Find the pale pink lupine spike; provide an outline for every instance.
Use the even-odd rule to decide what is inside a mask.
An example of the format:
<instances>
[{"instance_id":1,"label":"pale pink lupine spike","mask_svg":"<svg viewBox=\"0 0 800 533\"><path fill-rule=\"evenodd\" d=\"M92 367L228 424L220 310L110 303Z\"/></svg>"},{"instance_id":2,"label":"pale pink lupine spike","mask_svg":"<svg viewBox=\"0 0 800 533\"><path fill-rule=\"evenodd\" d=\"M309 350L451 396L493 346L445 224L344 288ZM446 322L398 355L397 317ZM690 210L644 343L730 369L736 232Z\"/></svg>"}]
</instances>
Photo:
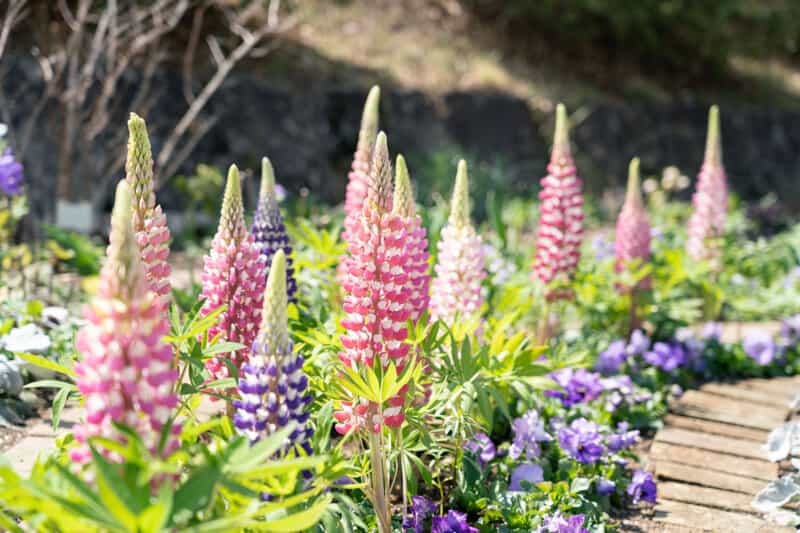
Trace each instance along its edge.
<instances>
[{"instance_id":1,"label":"pale pink lupine spike","mask_svg":"<svg viewBox=\"0 0 800 533\"><path fill-rule=\"evenodd\" d=\"M85 309L86 325L77 333L76 346L83 358L75 365L76 385L84 397L85 420L73 431L79 445L70 451L71 460L81 465L92 457L87 442L92 437L101 436L124 444L127 438L114 427L114 423L127 425L137 433L153 454L158 452L162 428L172 421L179 400L174 392L178 374L174 366L172 348L161 339L169 330L165 309L166 301L148 289L143 265L139 256L133 229L131 189L124 179L118 185L112 217L110 239L106 261L101 272L97 293ZM162 452L165 457L179 447L180 425L172 425L170 435ZM123 461L119 455L101 447L101 451L113 461Z\"/></svg>"},{"instance_id":2,"label":"pale pink lupine spike","mask_svg":"<svg viewBox=\"0 0 800 533\"><path fill-rule=\"evenodd\" d=\"M368 191L358 223L354 225L348 244L348 255L342 269L342 284L345 294L343 306L345 313L342 323L345 332L341 338L343 349L339 356L344 364L359 372L371 372L376 358L385 370L392 362L400 372L408 364L409 354L407 323L410 316L408 278L404 265L408 264L407 235L403 218L391 212L392 198L392 179L386 135L382 132L377 135L371 168ZM335 415L337 431L343 434L353 431L380 431L383 426L398 427L403 423L406 387L397 396L379 405L362 398L354 397L341 402Z\"/></svg>"},{"instance_id":3,"label":"pale pink lupine spike","mask_svg":"<svg viewBox=\"0 0 800 533\"><path fill-rule=\"evenodd\" d=\"M352 226L357 223L364 202L368 194L370 175L369 171L372 160L372 154L378 132L379 114L380 89L377 85L372 87L367 97L363 110L357 145L351 170L348 176L349 181L346 189L345 208L346 217L344 226L345 230L344 236L346 241L346 236Z\"/></svg>"},{"instance_id":4,"label":"pale pink lupine spike","mask_svg":"<svg viewBox=\"0 0 800 533\"><path fill-rule=\"evenodd\" d=\"M630 163L627 189L625 201L617 221L615 243L616 272L622 272L631 261L648 261L651 253L651 229L648 216L642 198L639 173L639 158L634 158ZM646 285L647 280L643 280L641 285Z\"/></svg>"},{"instance_id":5,"label":"pale pink lupine spike","mask_svg":"<svg viewBox=\"0 0 800 533\"><path fill-rule=\"evenodd\" d=\"M688 223L687 252L693 260L719 261L721 251L718 240L723 236L728 202L728 188L726 175L723 164L719 124L719 112L717 106L712 106L709 111L707 136L704 160L698 178L695 192L693 196L693 211Z\"/></svg>"},{"instance_id":6,"label":"pale pink lupine spike","mask_svg":"<svg viewBox=\"0 0 800 533\"><path fill-rule=\"evenodd\" d=\"M208 334L210 339L217 338L226 341L243 344L244 348L230 353L228 359L238 370L246 360L260 322L264 289L266 281L266 267L251 233L247 229L244 218L239 171L233 164L229 170L218 229L212 242L209 254L204 257L204 268L202 276L202 296L205 300L200 312L203 317L222 306L226 306L215 325L210 328ZM229 377L229 370L222 356L207 361L207 367L215 378Z\"/></svg>"},{"instance_id":7,"label":"pale pink lupine spike","mask_svg":"<svg viewBox=\"0 0 800 533\"><path fill-rule=\"evenodd\" d=\"M407 237L406 245L408 254L408 263L404 266L409 278L406 287L409 293L409 298L408 302L411 308L411 318L415 323L428 308L430 287L429 258L427 232L422 223L421 217L417 214L413 191L407 166L402 155L397 155L395 170L395 185L393 199L393 212L403 220Z\"/></svg>"},{"instance_id":8,"label":"pale pink lupine spike","mask_svg":"<svg viewBox=\"0 0 800 533\"><path fill-rule=\"evenodd\" d=\"M576 168L570 151L566 110L562 103L557 108L554 142L550 162L547 167L548 175L541 179L540 204L540 218L537 236L537 244L533 275L547 287L546 296L550 300L569 297L569 291L552 288L552 284L561 284L569 282L575 273L580 256L580 249L583 232L583 209L582 184L576 173Z\"/></svg>"},{"instance_id":9,"label":"pale pink lupine spike","mask_svg":"<svg viewBox=\"0 0 800 533\"><path fill-rule=\"evenodd\" d=\"M447 225L443 228L438 245L438 253L434 279L431 285L430 310L433 319L440 319L452 326L457 316L468 318L479 312L484 303L481 284L486 275L484 252L481 239L475 230L470 220L468 173L466 161L460 160L451 203L451 210Z\"/></svg>"},{"instance_id":10,"label":"pale pink lupine spike","mask_svg":"<svg viewBox=\"0 0 800 533\"><path fill-rule=\"evenodd\" d=\"M133 225L141 258L144 264L147 280L151 290L163 297L167 297L171 291L169 280L171 269L168 261L170 233L166 221L166 217L160 206L156 205L152 154L145 121L132 112L128 124L129 136L126 163L126 178L132 193L132 207Z\"/></svg>"}]
</instances>

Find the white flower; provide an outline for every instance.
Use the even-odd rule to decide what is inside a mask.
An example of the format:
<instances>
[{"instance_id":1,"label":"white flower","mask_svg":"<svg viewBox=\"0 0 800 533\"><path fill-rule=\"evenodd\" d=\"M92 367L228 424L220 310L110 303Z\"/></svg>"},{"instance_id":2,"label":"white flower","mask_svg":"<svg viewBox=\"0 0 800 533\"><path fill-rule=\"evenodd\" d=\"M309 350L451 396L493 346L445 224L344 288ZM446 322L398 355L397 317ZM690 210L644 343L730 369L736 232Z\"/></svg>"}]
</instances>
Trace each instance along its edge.
<instances>
[{"instance_id":1,"label":"white flower","mask_svg":"<svg viewBox=\"0 0 800 533\"><path fill-rule=\"evenodd\" d=\"M788 510L773 510L765 515L765 519L769 522L779 525L792 527L800 525L800 516L793 512Z\"/></svg>"},{"instance_id":2,"label":"white flower","mask_svg":"<svg viewBox=\"0 0 800 533\"><path fill-rule=\"evenodd\" d=\"M786 423L770 432L766 444L761 447L767 454L769 460L775 462L782 460L788 456L800 438L800 425L795 421L791 421Z\"/></svg>"},{"instance_id":3,"label":"white flower","mask_svg":"<svg viewBox=\"0 0 800 533\"><path fill-rule=\"evenodd\" d=\"M36 324L28 324L27 325L13 329L6 335L0 339L0 346L11 352L19 352L42 353L47 351L51 345L51 340Z\"/></svg>"},{"instance_id":4,"label":"white flower","mask_svg":"<svg viewBox=\"0 0 800 533\"><path fill-rule=\"evenodd\" d=\"M800 492L800 487L794 482L793 475L786 475L775 481L770 482L770 484L759 492L751 503L754 508L762 512L768 512L776 510L789 501Z\"/></svg>"}]
</instances>

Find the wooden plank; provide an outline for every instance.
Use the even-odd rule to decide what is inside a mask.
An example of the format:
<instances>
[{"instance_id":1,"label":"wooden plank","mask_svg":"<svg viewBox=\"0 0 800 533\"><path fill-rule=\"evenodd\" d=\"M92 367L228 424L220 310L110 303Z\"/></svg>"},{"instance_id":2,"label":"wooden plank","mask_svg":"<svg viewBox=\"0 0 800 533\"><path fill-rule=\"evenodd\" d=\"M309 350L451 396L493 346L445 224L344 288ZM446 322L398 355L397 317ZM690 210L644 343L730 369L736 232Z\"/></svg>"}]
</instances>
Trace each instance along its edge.
<instances>
[{"instance_id":1,"label":"wooden plank","mask_svg":"<svg viewBox=\"0 0 800 533\"><path fill-rule=\"evenodd\" d=\"M656 436L655 441L702 449L725 454L754 459L765 459L765 454L760 448L760 444L753 441L747 441L734 438L710 434L674 427L668 427L659 431Z\"/></svg>"},{"instance_id":2,"label":"wooden plank","mask_svg":"<svg viewBox=\"0 0 800 533\"><path fill-rule=\"evenodd\" d=\"M780 408L785 411L789 409L789 403L783 395L776 396L774 391L769 392L754 388L748 388L735 384L713 383L709 383L698 389L702 392L714 394L736 400L742 402L752 403Z\"/></svg>"},{"instance_id":3,"label":"wooden plank","mask_svg":"<svg viewBox=\"0 0 800 533\"><path fill-rule=\"evenodd\" d=\"M789 411L788 407L771 407L743 402L699 391L692 390L686 392L681 398L678 404L695 406L710 411L728 413L750 418L757 418L765 420L781 422L785 420Z\"/></svg>"},{"instance_id":4,"label":"wooden plank","mask_svg":"<svg viewBox=\"0 0 800 533\"><path fill-rule=\"evenodd\" d=\"M746 417L740 414L727 412L713 411L694 405L679 403L671 407L672 412L680 415L727 424L738 425L749 428L766 431L770 431L776 427L784 422L772 419L766 419L750 417Z\"/></svg>"},{"instance_id":5,"label":"wooden plank","mask_svg":"<svg viewBox=\"0 0 800 533\"><path fill-rule=\"evenodd\" d=\"M658 483L658 496L667 500L685 502L707 507L756 515L758 511L751 507L752 496L745 494L683 483L667 481Z\"/></svg>"},{"instance_id":6,"label":"wooden plank","mask_svg":"<svg viewBox=\"0 0 800 533\"><path fill-rule=\"evenodd\" d=\"M795 529L772 525L757 517L746 514L708 508L683 502L672 501L664 499L660 501L656 507L654 521L658 523L666 523L686 527L702 527L704 531L710 531L722 533L793 533Z\"/></svg>"},{"instance_id":7,"label":"wooden plank","mask_svg":"<svg viewBox=\"0 0 800 533\"><path fill-rule=\"evenodd\" d=\"M658 442L654 442L649 452L650 458L658 464L659 460L663 460L696 467L712 471L720 472L767 481L775 479L778 473L778 466L766 460L749 459L728 455L719 454L706 450Z\"/></svg>"},{"instance_id":8,"label":"wooden plank","mask_svg":"<svg viewBox=\"0 0 800 533\"><path fill-rule=\"evenodd\" d=\"M767 485L765 481L748 478L737 475L713 471L693 466L689 466L668 461L658 461L655 465L655 471L659 478L684 482L734 492L746 494L751 497L761 490Z\"/></svg>"},{"instance_id":9,"label":"wooden plank","mask_svg":"<svg viewBox=\"0 0 800 533\"><path fill-rule=\"evenodd\" d=\"M746 380L736 383L736 385L748 389L758 390L772 393L778 397L783 397L790 401L796 394L800 393L800 381L793 377L788 378L772 378L768 379L762 378L755 378Z\"/></svg>"},{"instance_id":10,"label":"wooden plank","mask_svg":"<svg viewBox=\"0 0 800 533\"><path fill-rule=\"evenodd\" d=\"M696 527L690 527L660 522L656 522L643 518L635 518L633 519L627 519L620 523L618 530L622 533L641 533L645 532L650 533L704 533L708 530Z\"/></svg>"},{"instance_id":11,"label":"wooden plank","mask_svg":"<svg viewBox=\"0 0 800 533\"><path fill-rule=\"evenodd\" d=\"M668 427L677 427L692 430L700 431L706 433L731 437L748 440L761 444L765 442L769 433L768 431L717 422L672 414L667 414L664 419L664 425Z\"/></svg>"}]
</instances>

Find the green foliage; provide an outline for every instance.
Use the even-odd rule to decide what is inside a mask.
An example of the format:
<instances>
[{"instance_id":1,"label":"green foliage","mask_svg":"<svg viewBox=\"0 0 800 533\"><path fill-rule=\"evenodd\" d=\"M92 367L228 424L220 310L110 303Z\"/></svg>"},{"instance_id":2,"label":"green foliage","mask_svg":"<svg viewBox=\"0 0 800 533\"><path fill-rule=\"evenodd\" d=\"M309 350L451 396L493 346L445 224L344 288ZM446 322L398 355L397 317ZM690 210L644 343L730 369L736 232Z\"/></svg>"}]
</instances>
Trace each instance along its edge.
<instances>
[{"instance_id":1,"label":"green foliage","mask_svg":"<svg viewBox=\"0 0 800 533\"><path fill-rule=\"evenodd\" d=\"M58 248L51 246L52 251L61 261L70 266L78 273L83 276L93 276L99 273L104 251L102 247L98 246L87 237L78 233L67 231L52 225L44 224L43 227L45 234Z\"/></svg>"},{"instance_id":2,"label":"green foliage","mask_svg":"<svg viewBox=\"0 0 800 533\"><path fill-rule=\"evenodd\" d=\"M797 54L800 29L797 16L800 8L795 2L752 2L748 0L719 0L711 2L699 2L691 0L579 0L566 3L556 0L515 0L499 2L495 0L470 0L466 3L480 14L495 18L502 27L520 31L532 31L556 43L562 48L596 58L604 49L611 58L625 58L648 68L666 69L701 74L703 69L724 69L732 53L760 56Z\"/></svg>"}]
</instances>

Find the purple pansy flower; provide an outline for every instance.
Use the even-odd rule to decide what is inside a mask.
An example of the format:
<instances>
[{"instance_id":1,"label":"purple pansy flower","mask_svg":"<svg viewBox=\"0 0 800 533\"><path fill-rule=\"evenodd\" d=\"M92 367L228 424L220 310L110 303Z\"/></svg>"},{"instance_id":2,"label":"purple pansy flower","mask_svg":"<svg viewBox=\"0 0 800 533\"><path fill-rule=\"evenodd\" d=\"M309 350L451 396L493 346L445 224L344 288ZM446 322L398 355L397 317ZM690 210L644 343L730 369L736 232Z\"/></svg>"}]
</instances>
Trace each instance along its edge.
<instances>
[{"instance_id":1,"label":"purple pansy flower","mask_svg":"<svg viewBox=\"0 0 800 533\"><path fill-rule=\"evenodd\" d=\"M683 347L679 344L673 343L656 342L653 346L652 350L645 352L644 357L645 361L654 366L668 372L672 372L681 366L686 362L686 353Z\"/></svg>"},{"instance_id":2,"label":"purple pansy flower","mask_svg":"<svg viewBox=\"0 0 800 533\"><path fill-rule=\"evenodd\" d=\"M405 530L410 529L417 533L424 533L424 522L435 510L435 506L433 502L424 496L412 496L411 515L404 518L402 526Z\"/></svg>"},{"instance_id":3,"label":"purple pansy flower","mask_svg":"<svg viewBox=\"0 0 800 533\"><path fill-rule=\"evenodd\" d=\"M6 196L14 196L21 193L23 177L23 166L14 157L10 147L6 147L3 153L0 157L0 189Z\"/></svg>"},{"instance_id":4,"label":"purple pansy flower","mask_svg":"<svg viewBox=\"0 0 800 533\"><path fill-rule=\"evenodd\" d=\"M431 533L478 533L478 529L468 524L466 514L451 509L446 515L438 517L434 517L432 521Z\"/></svg>"},{"instance_id":5,"label":"purple pansy flower","mask_svg":"<svg viewBox=\"0 0 800 533\"><path fill-rule=\"evenodd\" d=\"M638 430L629 430L629 424L626 422L620 422L617 426L617 431L609 436L607 440L608 448L610 452L615 453L621 450L629 448L636 444L638 442L640 434Z\"/></svg>"},{"instance_id":6,"label":"purple pansy flower","mask_svg":"<svg viewBox=\"0 0 800 533\"><path fill-rule=\"evenodd\" d=\"M523 463L515 468L512 472L508 490L515 492L520 492L528 490L521 485L523 481L530 483L532 485L543 481L543 471L542 467L534 463Z\"/></svg>"},{"instance_id":7,"label":"purple pansy flower","mask_svg":"<svg viewBox=\"0 0 800 533\"><path fill-rule=\"evenodd\" d=\"M651 503L656 503L657 495L657 489L656 484L651 474L643 470L636 470L626 492L631 496L634 504L643 501Z\"/></svg>"},{"instance_id":8,"label":"purple pansy flower","mask_svg":"<svg viewBox=\"0 0 800 533\"><path fill-rule=\"evenodd\" d=\"M722 325L718 322L710 321L705 323L701 331L700 336L703 340L708 341L715 341L720 342L722 337Z\"/></svg>"},{"instance_id":9,"label":"purple pansy flower","mask_svg":"<svg viewBox=\"0 0 800 533\"><path fill-rule=\"evenodd\" d=\"M626 375L619 375L603 379L601 383L607 394L605 398L605 406L608 411L614 412L621 404L632 405L648 401L652 398L651 393L636 389L630 377Z\"/></svg>"},{"instance_id":10,"label":"purple pansy flower","mask_svg":"<svg viewBox=\"0 0 800 533\"><path fill-rule=\"evenodd\" d=\"M477 458L481 468L496 457L496 448L490 437L484 433L480 432L474 435L470 440L468 440L465 447L473 456Z\"/></svg>"},{"instance_id":11,"label":"purple pansy flower","mask_svg":"<svg viewBox=\"0 0 800 533\"><path fill-rule=\"evenodd\" d=\"M598 425L583 418L574 421L567 427L560 428L558 432L558 439L561 446L567 453L580 462L586 464L591 464L600 460L605 450L601 443L601 438Z\"/></svg>"},{"instance_id":12,"label":"purple pansy flower","mask_svg":"<svg viewBox=\"0 0 800 533\"><path fill-rule=\"evenodd\" d=\"M606 375L617 373L626 360L628 355L626 349L626 342L620 339L612 342L605 351L600 353L595 367L596 370Z\"/></svg>"},{"instance_id":13,"label":"purple pansy flower","mask_svg":"<svg viewBox=\"0 0 800 533\"><path fill-rule=\"evenodd\" d=\"M555 514L545 518L541 526L536 531L536 533L589 533L589 530L583 527L585 519L584 515L580 514L574 515L570 517L564 517L560 512L556 512Z\"/></svg>"},{"instance_id":14,"label":"purple pansy flower","mask_svg":"<svg viewBox=\"0 0 800 533\"><path fill-rule=\"evenodd\" d=\"M603 478L599 478L596 482L596 490L598 495L603 496L610 496L615 492L616 486L614 482L608 479Z\"/></svg>"},{"instance_id":15,"label":"purple pansy flower","mask_svg":"<svg viewBox=\"0 0 800 533\"><path fill-rule=\"evenodd\" d=\"M564 390L549 390L545 392L546 395L552 397L560 399L562 403L565 407L587 402L596 399L602 393L603 389L600 383L600 374L589 372L584 369L577 369L567 368L551 373L550 376Z\"/></svg>"},{"instance_id":16,"label":"purple pansy flower","mask_svg":"<svg viewBox=\"0 0 800 533\"><path fill-rule=\"evenodd\" d=\"M764 366L773 362L778 353L777 346L771 335L763 331L752 331L747 333L742 343L745 353L759 365Z\"/></svg>"},{"instance_id":17,"label":"purple pansy flower","mask_svg":"<svg viewBox=\"0 0 800 533\"><path fill-rule=\"evenodd\" d=\"M628 355L639 355L644 353L650 346L650 338L641 330L637 330L632 333L627 348Z\"/></svg>"},{"instance_id":18,"label":"purple pansy flower","mask_svg":"<svg viewBox=\"0 0 800 533\"><path fill-rule=\"evenodd\" d=\"M547 442L553 439L544 429L544 423L536 410L531 410L513 421L512 428L514 432L514 437L511 445L509 449L509 456L513 459L517 459L524 454L527 460L531 460L539 456L540 452L540 447L539 442Z\"/></svg>"},{"instance_id":19,"label":"purple pansy flower","mask_svg":"<svg viewBox=\"0 0 800 533\"><path fill-rule=\"evenodd\" d=\"M602 234L592 237L591 245L596 261L600 262L614 257L614 241L609 239L607 235Z\"/></svg>"}]
</instances>

